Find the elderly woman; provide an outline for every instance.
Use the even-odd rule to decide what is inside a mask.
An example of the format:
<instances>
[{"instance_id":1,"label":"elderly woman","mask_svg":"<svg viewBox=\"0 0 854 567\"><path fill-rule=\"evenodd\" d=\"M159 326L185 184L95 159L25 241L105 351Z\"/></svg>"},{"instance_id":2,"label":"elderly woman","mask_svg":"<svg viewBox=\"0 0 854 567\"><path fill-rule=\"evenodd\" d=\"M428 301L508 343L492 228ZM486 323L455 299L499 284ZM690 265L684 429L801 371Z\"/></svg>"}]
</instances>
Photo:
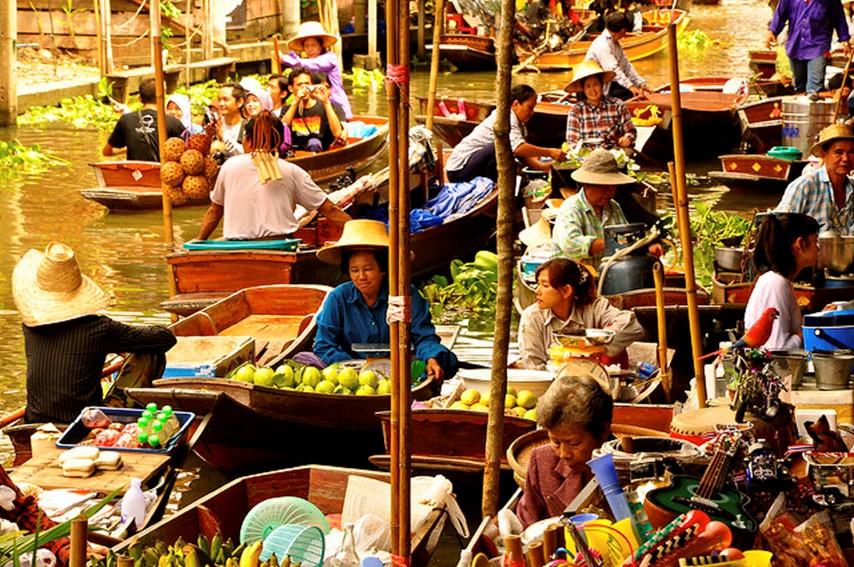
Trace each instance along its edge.
<instances>
[{"instance_id":1,"label":"elderly woman","mask_svg":"<svg viewBox=\"0 0 854 567\"><path fill-rule=\"evenodd\" d=\"M622 100L603 95L604 85L614 78L615 73L611 71L605 72L595 60L587 60L575 67L572 80L565 89L568 92L582 92L585 98L570 109L567 122L566 141L571 148L589 139L599 139L607 147L617 146L623 148L628 148L634 145L637 134L629 112Z\"/></svg>"},{"instance_id":2,"label":"elderly woman","mask_svg":"<svg viewBox=\"0 0 854 567\"><path fill-rule=\"evenodd\" d=\"M519 351L525 368L545 370L549 357L549 349L555 333L570 333L590 328L614 330L616 334L613 340L606 347L604 362L627 362L625 351L626 347L644 335L644 330L632 311L616 309L605 297L596 297L593 277L583 266L564 258L556 258L543 263L536 271L537 284L536 293L536 303L525 309L521 316L518 334Z\"/></svg>"},{"instance_id":3,"label":"elderly woman","mask_svg":"<svg viewBox=\"0 0 854 567\"><path fill-rule=\"evenodd\" d=\"M287 54L281 54L282 65L289 68L302 67L311 72L321 71L327 74L331 87L331 100L344 108L346 120L350 120L352 116L352 110L346 93L344 89L341 71L336 54L329 50L338 40L337 36L326 32L320 22L310 21L300 24L297 35L288 42L288 46L292 51ZM298 56L300 52L304 53L305 57Z\"/></svg>"},{"instance_id":4,"label":"elderly woman","mask_svg":"<svg viewBox=\"0 0 854 567\"><path fill-rule=\"evenodd\" d=\"M327 297L317 321L317 331L313 352L327 364L366 357L364 353L353 351L354 343L388 343L390 337L386 314L389 303L386 260L388 252L388 236L383 222L368 220L354 220L347 223L338 242L321 248L316 255L323 262L341 266L343 271L348 273L351 281L337 286ZM454 376L457 369L457 357L442 345L431 322L428 304L413 285L411 289L411 336L416 358L425 362L428 374L440 381Z\"/></svg>"},{"instance_id":5,"label":"elderly woman","mask_svg":"<svg viewBox=\"0 0 854 567\"><path fill-rule=\"evenodd\" d=\"M549 444L535 448L531 454L526 472L524 492L518 504L516 512L523 525L527 526L541 520L562 515L565 509L594 476L586 462L591 459L593 450L599 447L609 438L613 411L613 401L596 380L589 376L563 376L555 380L539 401L537 411L538 426L548 432Z\"/></svg>"}]
</instances>

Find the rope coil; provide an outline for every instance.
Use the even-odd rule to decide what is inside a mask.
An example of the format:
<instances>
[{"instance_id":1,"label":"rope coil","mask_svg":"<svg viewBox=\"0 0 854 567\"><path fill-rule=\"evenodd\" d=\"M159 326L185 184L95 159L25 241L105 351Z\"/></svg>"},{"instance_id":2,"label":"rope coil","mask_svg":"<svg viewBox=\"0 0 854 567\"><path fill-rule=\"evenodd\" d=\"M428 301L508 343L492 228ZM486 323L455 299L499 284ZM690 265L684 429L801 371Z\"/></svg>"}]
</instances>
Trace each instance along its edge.
<instances>
[{"instance_id":1,"label":"rope coil","mask_svg":"<svg viewBox=\"0 0 854 567\"><path fill-rule=\"evenodd\" d=\"M409 92L410 78L409 67L406 65L395 65L389 64L387 66L386 77L385 81L389 86L393 85L397 87L406 106L410 107Z\"/></svg>"}]
</instances>

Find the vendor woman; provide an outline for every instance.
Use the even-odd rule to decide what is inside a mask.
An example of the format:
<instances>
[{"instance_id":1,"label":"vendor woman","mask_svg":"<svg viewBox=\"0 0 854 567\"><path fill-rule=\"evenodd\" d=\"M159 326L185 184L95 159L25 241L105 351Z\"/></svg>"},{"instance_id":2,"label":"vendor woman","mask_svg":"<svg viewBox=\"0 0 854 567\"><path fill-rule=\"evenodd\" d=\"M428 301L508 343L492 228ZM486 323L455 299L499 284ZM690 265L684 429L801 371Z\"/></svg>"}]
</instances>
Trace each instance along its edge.
<instances>
[{"instance_id":1,"label":"vendor woman","mask_svg":"<svg viewBox=\"0 0 854 567\"><path fill-rule=\"evenodd\" d=\"M609 329L615 331L614 339L605 346L604 363L621 362L624 366L627 362L626 347L644 335L644 330L632 311L618 309L612 306L606 298L596 296L593 276L581 265L565 258L555 258L539 266L535 272L537 284L536 293L536 303L525 309L521 316L518 334L519 350L524 368L545 370L549 359L549 348L554 342L553 337L554 333L571 333L587 329Z\"/></svg>"},{"instance_id":2,"label":"vendor woman","mask_svg":"<svg viewBox=\"0 0 854 567\"><path fill-rule=\"evenodd\" d=\"M350 276L350 282L339 285L327 296L317 321L317 331L313 352L327 364L366 357L364 353L354 351L352 345L356 343L390 343L390 330L386 319L389 303L389 293L387 277L388 237L384 223L371 220L351 220L345 224L341 238L335 243L321 248L316 255L322 261L339 266ZM411 335L415 358L425 362L428 374L440 381L455 376L457 368L457 357L442 344L432 324L427 302L412 285L411 290Z\"/></svg>"}]
</instances>

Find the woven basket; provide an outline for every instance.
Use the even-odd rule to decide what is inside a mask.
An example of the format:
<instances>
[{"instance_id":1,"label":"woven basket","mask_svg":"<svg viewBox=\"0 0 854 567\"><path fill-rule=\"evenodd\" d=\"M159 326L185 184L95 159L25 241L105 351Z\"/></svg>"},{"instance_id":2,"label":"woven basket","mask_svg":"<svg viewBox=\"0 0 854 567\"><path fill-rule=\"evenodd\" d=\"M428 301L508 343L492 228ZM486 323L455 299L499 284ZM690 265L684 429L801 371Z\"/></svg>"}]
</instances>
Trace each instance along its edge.
<instances>
[{"instance_id":1,"label":"woven basket","mask_svg":"<svg viewBox=\"0 0 854 567\"><path fill-rule=\"evenodd\" d=\"M507 449L507 460L513 471L514 479L520 487L524 488L526 472L532 451L541 446L549 443L547 429L538 429L518 437ZM637 426L621 424L612 424L611 429L612 435L619 439L639 437L668 437L666 433L656 430Z\"/></svg>"}]
</instances>

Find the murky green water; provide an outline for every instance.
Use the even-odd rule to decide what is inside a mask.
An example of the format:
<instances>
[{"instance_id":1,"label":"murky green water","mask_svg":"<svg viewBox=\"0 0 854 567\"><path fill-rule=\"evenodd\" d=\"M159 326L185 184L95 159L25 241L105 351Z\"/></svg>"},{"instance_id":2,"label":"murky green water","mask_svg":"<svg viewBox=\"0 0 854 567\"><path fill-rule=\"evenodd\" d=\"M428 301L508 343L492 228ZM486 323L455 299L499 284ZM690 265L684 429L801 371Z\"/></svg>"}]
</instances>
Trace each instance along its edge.
<instances>
[{"instance_id":1,"label":"murky green water","mask_svg":"<svg viewBox=\"0 0 854 567\"><path fill-rule=\"evenodd\" d=\"M43 248L49 241L61 241L75 248L84 271L117 297L110 314L123 321L168 322L168 317L157 309L158 303L167 297L166 267L163 257L167 249L163 242L163 222L160 213L108 214L105 209L80 197L78 190L96 185L88 164L101 159L100 151L107 134L53 127L0 130L0 140L17 139L26 144L36 143L71 162L69 166L58 166L40 175L0 179L0 337L0 413L22 406L24 402L25 363L19 318L11 296L10 276L17 261L29 248ZM682 76L715 75L749 77L747 50L758 47L771 12L761 0L725 0L722 6L698 6L692 13L692 29L700 29L720 43L701 52L682 54ZM495 77L493 73L454 73L441 76L438 95L450 98L494 99ZM774 205L776 196L753 199L730 199L721 188L694 188L694 193L705 199L718 202L727 210L748 210L756 206ZM196 235L204 208L194 207L174 210L175 239L188 240ZM669 81L667 53L660 53L635 65L653 86ZM561 88L569 81L569 73L543 74L527 73L517 78L541 91ZM352 96L356 112L385 115L385 94L360 93ZM473 333L467 346L488 358L490 346L481 333ZM419 72L412 76L412 95L426 96L428 74ZM706 169L717 168L717 164L709 164Z\"/></svg>"}]
</instances>

